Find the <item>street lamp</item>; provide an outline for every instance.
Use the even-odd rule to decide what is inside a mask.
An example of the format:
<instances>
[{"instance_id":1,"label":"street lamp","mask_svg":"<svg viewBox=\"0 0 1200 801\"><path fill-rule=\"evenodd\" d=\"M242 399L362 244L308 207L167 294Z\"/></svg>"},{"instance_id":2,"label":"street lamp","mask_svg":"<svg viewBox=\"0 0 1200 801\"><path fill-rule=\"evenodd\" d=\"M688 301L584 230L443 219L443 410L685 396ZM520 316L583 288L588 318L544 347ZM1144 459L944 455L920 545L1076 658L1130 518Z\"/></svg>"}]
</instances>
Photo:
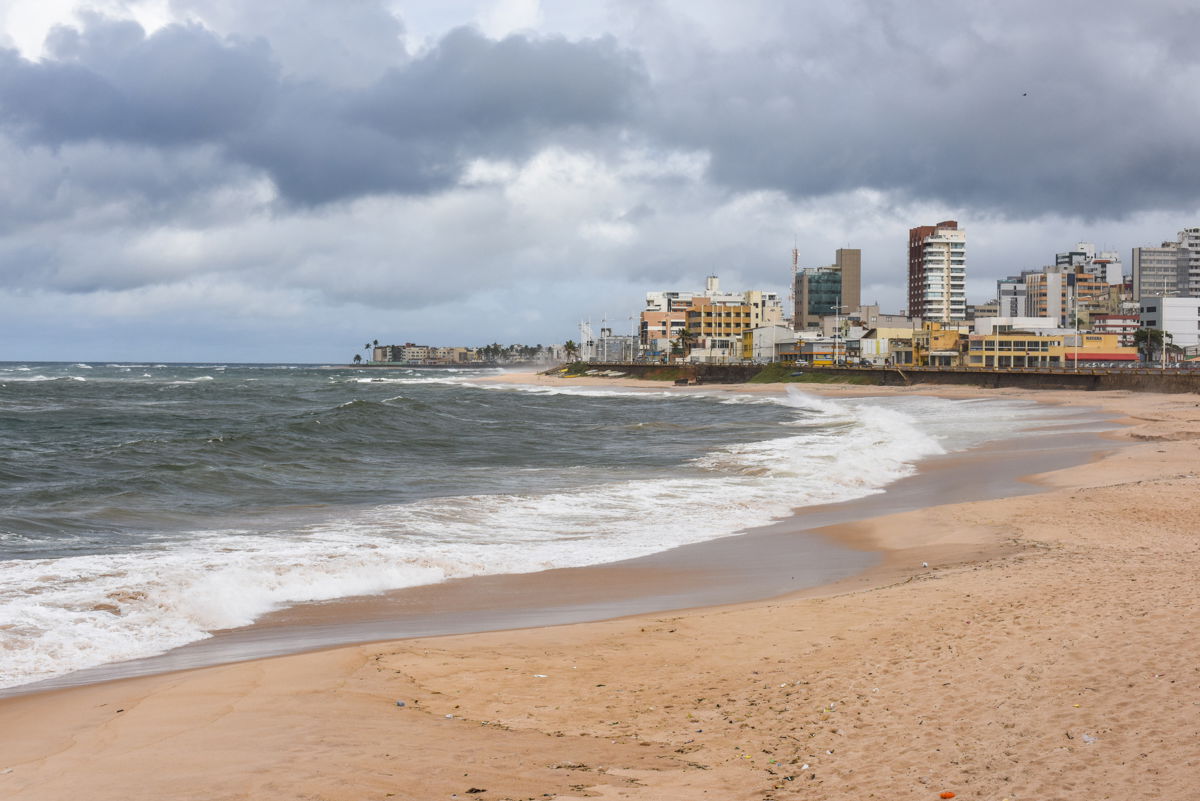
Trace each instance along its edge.
<instances>
[{"instance_id":1,"label":"street lamp","mask_svg":"<svg viewBox=\"0 0 1200 801\"><path fill-rule=\"evenodd\" d=\"M1080 334L1078 310L1078 286L1072 296L1073 305L1074 309L1073 314L1074 317L1075 341L1074 373L1078 372L1080 340Z\"/></svg>"},{"instance_id":2,"label":"street lamp","mask_svg":"<svg viewBox=\"0 0 1200 801\"><path fill-rule=\"evenodd\" d=\"M839 293L838 298L838 304L834 306L835 316L834 349L834 367L838 366L838 361L839 350L838 346L841 332L840 319L841 310L844 308L849 308L849 306L843 306L840 302L842 297Z\"/></svg>"}]
</instances>

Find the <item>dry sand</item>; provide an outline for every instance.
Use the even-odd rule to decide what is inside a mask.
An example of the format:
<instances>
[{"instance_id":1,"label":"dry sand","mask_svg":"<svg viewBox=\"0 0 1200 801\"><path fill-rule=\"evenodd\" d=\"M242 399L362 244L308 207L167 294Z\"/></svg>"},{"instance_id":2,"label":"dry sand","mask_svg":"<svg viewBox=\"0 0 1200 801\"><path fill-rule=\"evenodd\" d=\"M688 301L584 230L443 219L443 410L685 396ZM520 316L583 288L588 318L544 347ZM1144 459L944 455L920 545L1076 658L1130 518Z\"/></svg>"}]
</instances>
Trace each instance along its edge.
<instances>
[{"instance_id":1,"label":"dry sand","mask_svg":"<svg viewBox=\"0 0 1200 801\"><path fill-rule=\"evenodd\" d=\"M620 799L934 799L947 790L961 799L1188 799L1200 796L1200 638L1196 498L1200 399L1192 395L994 391L950 387L937 395L1018 397L1106 408L1130 424L1116 436L1135 442L1099 461L1039 477L1051 488L1042 494L929 508L846 526L843 536L893 553L893 567L916 549L938 546L983 554L967 563L907 566L907 580L820 598L791 598L588 624L372 644L0 700L0 799ZM863 387L828 387L812 391L862 396Z\"/></svg>"}]
</instances>

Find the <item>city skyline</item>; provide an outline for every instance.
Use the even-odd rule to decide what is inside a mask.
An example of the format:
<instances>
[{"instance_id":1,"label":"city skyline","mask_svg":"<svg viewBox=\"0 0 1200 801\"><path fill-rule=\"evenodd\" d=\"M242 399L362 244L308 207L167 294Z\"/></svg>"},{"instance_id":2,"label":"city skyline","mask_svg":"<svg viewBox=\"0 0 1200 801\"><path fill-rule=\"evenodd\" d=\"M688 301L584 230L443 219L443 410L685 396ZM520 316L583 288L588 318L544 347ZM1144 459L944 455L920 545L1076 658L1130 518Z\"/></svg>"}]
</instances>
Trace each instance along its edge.
<instances>
[{"instance_id":1,"label":"city skyline","mask_svg":"<svg viewBox=\"0 0 1200 801\"><path fill-rule=\"evenodd\" d=\"M954 218L970 233L966 302L990 300L998 279L1045 265L1080 240L1122 254L1165 241L1200 221L1199 144L1190 136L1200 111L1176 101L1200 72L1185 33L1198 14L1170 3L974 9L946 3L915 16L895 2L855 7L754 2L732 9L711 3L540 2L533 0L242 4L219 0L11 0L0 13L0 177L6 189L0 243L0 359L332 361L370 337L478 345L493 341L563 341L579 320L637 307L647 288L691 285L696 275L719 274L731 285L787 291L793 245L803 266L823 265L839 247L862 250L862 302L905 309L907 231L915 225ZM1063 58L1062 41L1096 42ZM1104 46L1112 29L1123 31L1119 46Z\"/></svg>"}]
</instances>

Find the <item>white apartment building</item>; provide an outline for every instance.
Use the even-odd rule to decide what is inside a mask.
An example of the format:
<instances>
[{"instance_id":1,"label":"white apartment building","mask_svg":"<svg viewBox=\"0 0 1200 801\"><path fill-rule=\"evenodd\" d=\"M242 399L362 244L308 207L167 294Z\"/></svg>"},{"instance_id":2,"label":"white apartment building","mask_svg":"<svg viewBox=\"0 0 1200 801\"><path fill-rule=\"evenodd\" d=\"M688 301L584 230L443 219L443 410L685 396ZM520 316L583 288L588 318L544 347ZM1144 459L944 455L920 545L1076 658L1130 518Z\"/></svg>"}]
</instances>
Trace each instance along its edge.
<instances>
[{"instance_id":1,"label":"white apartment building","mask_svg":"<svg viewBox=\"0 0 1200 801\"><path fill-rule=\"evenodd\" d=\"M1143 297L1140 302L1140 325L1145 328L1160 330L1170 335L1170 343L1180 347L1186 347L1200 345L1200 297Z\"/></svg>"},{"instance_id":2,"label":"white apartment building","mask_svg":"<svg viewBox=\"0 0 1200 801\"><path fill-rule=\"evenodd\" d=\"M950 322L966 321L965 279L966 271L966 232L958 228L956 221L946 221L933 226L922 226L910 230L909 251L909 316L918 316L927 321Z\"/></svg>"}]
</instances>

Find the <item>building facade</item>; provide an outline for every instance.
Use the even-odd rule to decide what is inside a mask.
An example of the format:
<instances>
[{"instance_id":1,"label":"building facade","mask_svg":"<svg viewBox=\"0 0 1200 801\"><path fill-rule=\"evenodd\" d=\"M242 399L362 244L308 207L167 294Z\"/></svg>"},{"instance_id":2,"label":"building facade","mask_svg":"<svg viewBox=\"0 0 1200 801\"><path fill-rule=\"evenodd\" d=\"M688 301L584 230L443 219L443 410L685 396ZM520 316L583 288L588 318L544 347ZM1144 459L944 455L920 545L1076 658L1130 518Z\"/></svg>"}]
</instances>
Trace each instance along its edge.
<instances>
[{"instance_id":1,"label":"building facade","mask_svg":"<svg viewBox=\"0 0 1200 801\"><path fill-rule=\"evenodd\" d=\"M966 321L965 279L966 273L966 231L958 228L957 221L947 220L932 226L920 226L910 229L908 255L908 314L926 320L946 323Z\"/></svg>"},{"instance_id":2,"label":"building facade","mask_svg":"<svg viewBox=\"0 0 1200 801\"><path fill-rule=\"evenodd\" d=\"M805 268L796 273L795 303L793 322L795 330L800 331L819 328L821 316L833 314L836 307L842 307L842 311L855 311L861 306L861 249L842 248L835 250L835 264L823 267Z\"/></svg>"},{"instance_id":3,"label":"building facade","mask_svg":"<svg viewBox=\"0 0 1200 801\"><path fill-rule=\"evenodd\" d=\"M1135 345L1134 335L1140 326L1140 319L1138 314L1097 314L1091 316L1090 325L1092 331L1098 333L1108 333L1117 335L1119 344L1125 347L1131 347Z\"/></svg>"},{"instance_id":4,"label":"building facade","mask_svg":"<svg viewBox=\"0 0 1200 801\"><path fill-rule=\"evenodd\" d=\"M1119 344L1119 335L1107 333L1036 334L1032 332L1012 330L998 330L991 333L970 335L968 345L967 366L987 368L1026 368L1083 367L1099 364L1135 362L1138 358L1136 350Z\"/></svg>"},{"instance_id":5,"label":"building facade","mask_svg":"<svg viewBox=\"0 0 1200 801\"><path fill-rule=\"evenodd\" d=\"M1141 326L1148 329L1158 330L1169 336L1169 343L1182 348L1193 346L1200 344L1200 297L1142 297L1139 320Z\"/></svg>"},{"instance_id":6,"label":"building facade","mask_svg":"<svg viewBox=\"0 0 1200 801\"><path fill-rule=\"evenodd\" d=\"M1133 296L1135 300L1152 297L1176 296L1178 292L1178 242L1164 242L1160 247L1140 247L1132 249L1132 263Z\"/></svg>"},{"instance_id":7,"label":"building facade","mask_svg":"<svg viewBox=\"0 0 1200 801\"><path fill-rule=\"evenodd\" d=\"M1109 251L1097 252L1094 243L1079 242L1072 251L1056 254L1056 265L1063 267L1081 267L1083 271L1093 276L1100 282L1110 285L1122 284L1123 280L1123 265L1119 256L1116 252Z\"/></svg>"}]
</instances>

